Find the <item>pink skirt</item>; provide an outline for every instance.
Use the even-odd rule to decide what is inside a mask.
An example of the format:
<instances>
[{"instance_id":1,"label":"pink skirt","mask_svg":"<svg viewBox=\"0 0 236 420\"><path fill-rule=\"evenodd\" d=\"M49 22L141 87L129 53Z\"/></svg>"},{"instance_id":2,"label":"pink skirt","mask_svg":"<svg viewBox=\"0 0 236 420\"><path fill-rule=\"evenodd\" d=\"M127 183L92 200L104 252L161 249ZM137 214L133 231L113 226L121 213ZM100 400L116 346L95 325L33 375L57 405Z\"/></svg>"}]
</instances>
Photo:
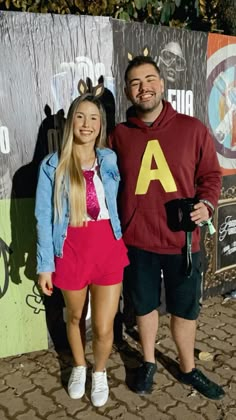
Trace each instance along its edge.
<instances>
[{"instance_id":1,"label":"pink skirt","mask_svg":"<svg viewBox=\"0 0 236 420\"><path fill-rule=\"evenodd\" d=\"M63 258L55 257L55 271L52 276L53 284L57 287L64 290L80 290L91 284L99 285L103 286L117 284L122 282L124 267L130 264L127 255L127 249L122 239L116 240L109 220L101 220L88 222L87 226L79 227L68 227L67 234L63 248Z\"/></svg>"}]
</instances>

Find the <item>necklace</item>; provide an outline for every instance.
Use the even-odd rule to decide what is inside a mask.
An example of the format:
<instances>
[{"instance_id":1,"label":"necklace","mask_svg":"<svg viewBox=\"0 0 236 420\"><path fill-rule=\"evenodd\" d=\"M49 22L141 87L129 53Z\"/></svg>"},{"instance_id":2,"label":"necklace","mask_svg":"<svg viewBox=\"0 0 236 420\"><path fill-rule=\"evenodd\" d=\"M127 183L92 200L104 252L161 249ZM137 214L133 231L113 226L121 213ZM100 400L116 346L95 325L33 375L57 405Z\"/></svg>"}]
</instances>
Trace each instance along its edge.
<instances>
[{"instance_id":1,"label":"necklace","mask_svg":"<svg viewBox=\"0 0 236 420\"><path fill-rule=\"evenodd\" d=\"M96 156L95 156L92 162L92 166L91 163L89 166L89 164L91 161L91 159L86 162L88 163L81 164L82 171L83 170L92 170L94 168L96 161Z\"/></svg>"}]
</instances>

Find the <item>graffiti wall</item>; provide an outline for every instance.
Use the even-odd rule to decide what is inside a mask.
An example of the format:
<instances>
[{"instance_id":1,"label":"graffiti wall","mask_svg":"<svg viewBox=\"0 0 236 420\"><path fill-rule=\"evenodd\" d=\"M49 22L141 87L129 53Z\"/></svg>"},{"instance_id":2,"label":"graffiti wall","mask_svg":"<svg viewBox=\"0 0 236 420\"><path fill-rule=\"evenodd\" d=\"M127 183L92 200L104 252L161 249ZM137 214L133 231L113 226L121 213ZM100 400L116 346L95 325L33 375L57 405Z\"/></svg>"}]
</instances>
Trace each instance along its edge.
<instances>
[{"instance_id":1,"label":"graffiti wall","mask_svg":"<svg viewBox=\"0 0 236 420\"><path fill-rule=\"evenodd\" d=\"M218 234L213 238L204 233L205 271L204 284L205 296L224 291L236 286L234 261L236 216L234 202L235 193L236 159L235 79L236 43L235 38L188 31L143 24L122 22L105 17L71 16L1 12L0 17L0 186L0 309L1 313L0 336L0 357L47 348L50 337L56 343L66 341L63 317L63 303L60 293L55 293L53 298L43 300L36 285L36 234L34 214L34 201L39 163L44 156L60 147L62 130L70 102L77 96L78 79L90 77L94 85L102 75L106 89L102 99L108 115L108 131L114 126L116 113L116 121L123 120L129 105L125 98L123 76L129 59L138 54L151 54L160 67L166 83L165 96L179 112L198 117L209 126L214 139L223 176L222 200L215 218Z\"/></svg>"},{"instance_id":2,"label":"graffiti wall","mask_svg":"<svg viewBox=\"0 0 236 420\"><path fill-rule=\"evenodd\" d=\"M88 17L40 15L21 13L1 12L0 17L0 31L1 35L0 52L0 225L0 309L1 313L0 336L0 357L41 349L48 347L48 334L45 319L46 314L51 338L62 341L65 328L62 322L62 308L59 297L43 301L36 284L36 234L34 214L34 201L39 163L46 154L59 148L64 119L70 103L78 95L77 85L80 78L90 77L94 84L102 74L111 93L114 84L111 70L113 53L111 24L108 18L98 18Z\"/></svg>"}]
</instances>

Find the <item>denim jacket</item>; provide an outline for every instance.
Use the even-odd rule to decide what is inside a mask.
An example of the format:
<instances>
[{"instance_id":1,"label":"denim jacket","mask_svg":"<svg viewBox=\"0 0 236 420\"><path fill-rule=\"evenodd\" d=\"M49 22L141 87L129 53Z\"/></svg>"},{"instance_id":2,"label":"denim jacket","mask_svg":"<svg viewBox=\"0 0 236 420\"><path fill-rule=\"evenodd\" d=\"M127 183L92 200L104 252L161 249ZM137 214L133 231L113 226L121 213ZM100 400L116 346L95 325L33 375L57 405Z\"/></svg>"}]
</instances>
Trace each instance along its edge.
<instances>
[{"instance_id":1,"label":"denim jacket","mask_svg":"<svg viewBox=\"0 0 236 420\"><path fill-rule=\"evenodd\" d=\"M46 157L42 162L40 168L36 196L35 216L37 221L37 273L44 272L51 272L55 271L54 256L62 257L63 245L67 234L67 230L69 223L69 213L68 188L64 191L62 199L62 217L60 221L54 222L54 202L53 204L55 170L58 164L58 154L54 153ZM120 177L116 161L117 161L116 154L108 148L96 149L96 153L105 195L106 202L113 231L116 239L120 239L122 235L120 223L117 210L117 195Z\"/></svg>"}]
</instances>

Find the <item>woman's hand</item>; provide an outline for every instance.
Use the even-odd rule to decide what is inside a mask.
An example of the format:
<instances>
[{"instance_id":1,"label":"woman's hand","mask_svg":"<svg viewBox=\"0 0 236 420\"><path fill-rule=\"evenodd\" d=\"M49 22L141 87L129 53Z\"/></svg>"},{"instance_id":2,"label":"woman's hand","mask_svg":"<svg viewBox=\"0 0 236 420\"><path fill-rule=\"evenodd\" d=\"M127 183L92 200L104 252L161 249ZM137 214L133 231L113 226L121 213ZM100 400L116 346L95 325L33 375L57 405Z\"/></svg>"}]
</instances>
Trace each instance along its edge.
<instances>
[{"instance_id":1,"label":"woman's hand","mask_svg":"<svg viewBox=\"0 0 236 420\"><path fill-rule=\"evenodd\" d=\"M38 279L38 284L44 294L48 296L51 296L53 292L52 275L52 273L50 272L42 272L44 273L40 273Z\"/></svg>"}]
</instances>

